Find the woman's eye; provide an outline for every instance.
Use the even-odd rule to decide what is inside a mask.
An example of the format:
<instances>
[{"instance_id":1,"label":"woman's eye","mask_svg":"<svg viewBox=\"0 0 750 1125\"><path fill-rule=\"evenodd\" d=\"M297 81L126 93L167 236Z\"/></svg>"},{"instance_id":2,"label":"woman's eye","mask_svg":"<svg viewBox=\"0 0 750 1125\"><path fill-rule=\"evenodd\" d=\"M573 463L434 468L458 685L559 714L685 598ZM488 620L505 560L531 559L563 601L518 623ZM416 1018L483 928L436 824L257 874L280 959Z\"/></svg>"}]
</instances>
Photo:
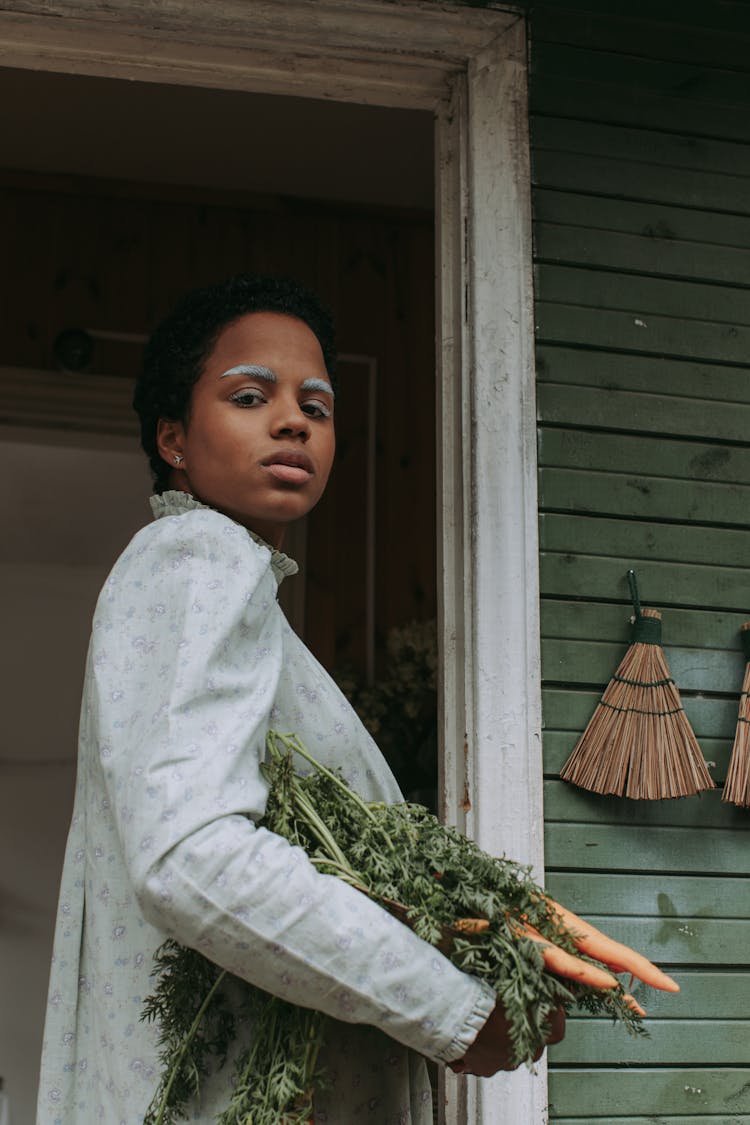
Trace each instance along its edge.
<instances>
[{"instance_id":1,"label":"woman's eye","mask_svg":"<svg viewBox=\"0 0 750 1125\"><path fill-rule=\"evenodd\" d=\"M332 415L332 410L328 405L318 400L307 400L300 405L303 412L312 417L319 418L330 418Z\"/></svg>"},{"instance_id":2,"label":"woman's eye","mask_svg":"<svg viewBox=\"0 0 750 1125\"><path fill-rule=\"evenodd\" d=\"M230 397L231 401L243 407L252 407L266 401L264 396L260 390L253 388L245 388L233 393Z\"/></svg>"}]
</instances>

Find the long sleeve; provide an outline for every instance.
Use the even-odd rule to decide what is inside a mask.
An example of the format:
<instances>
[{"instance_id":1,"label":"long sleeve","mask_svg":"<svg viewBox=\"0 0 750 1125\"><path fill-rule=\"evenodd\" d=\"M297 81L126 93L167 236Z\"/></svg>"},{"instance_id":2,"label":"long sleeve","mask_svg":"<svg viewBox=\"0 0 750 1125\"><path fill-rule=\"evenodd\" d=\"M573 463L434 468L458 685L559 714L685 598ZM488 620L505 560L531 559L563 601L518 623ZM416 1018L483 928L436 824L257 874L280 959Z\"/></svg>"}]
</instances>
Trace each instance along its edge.
<instances>
[{"instance_id":1,"label":"long sleeve","mask_svg":"<svg viewBox=\"0 0 750 1125\"><path fill-rule=\"evenodd\" d=\"M102 593L96 614L90 664L94 681L85 721L97 732L97 758L91 767L101 771L129 877L144 917L160 931L198 949L228 970L285 999L321 1010L342 1021L371 1024L426 1056L447 1062L462 1056L495 1005L494 993L458 969L368 899L339 880L318 873L302 851L257 825L264 811L268 788L259 769L282 670L282 620L268 549L258 545L238 525L208 509L184 517L165 518L140 533L115 568Z\"/></svg>"}]
</instances>

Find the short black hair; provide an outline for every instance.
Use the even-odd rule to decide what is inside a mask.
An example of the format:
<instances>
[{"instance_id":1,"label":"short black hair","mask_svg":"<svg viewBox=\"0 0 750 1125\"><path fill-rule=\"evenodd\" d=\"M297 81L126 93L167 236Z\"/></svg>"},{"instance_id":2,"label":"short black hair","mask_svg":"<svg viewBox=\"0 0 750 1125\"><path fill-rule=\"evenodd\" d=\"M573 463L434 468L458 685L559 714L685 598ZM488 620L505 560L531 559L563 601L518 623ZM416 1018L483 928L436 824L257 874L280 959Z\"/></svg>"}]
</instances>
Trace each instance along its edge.
<instances>
[{"instance_id":1,"label":"short black hair","mask_svg":"<svg viewBox=\"0 0 750 1125\"><path fill-rule=\"evenodd\" d=\"M160 418L184 422L188 419L192 390L219 335L232 322L251 312L275 312L299 319L309 327L320 343L327 372L333 381L335 377L335 348L333 324L329 314L314 295L301 284L289 278L247 274L240 275L188 292L153 332L144 349L142 371L135 385L133 406L140 419L141 444L149 459L154 479L155 492L160 493L167 487L170 468L160 456L157 445L157 426Z\"/></svg>"}]
</instances>

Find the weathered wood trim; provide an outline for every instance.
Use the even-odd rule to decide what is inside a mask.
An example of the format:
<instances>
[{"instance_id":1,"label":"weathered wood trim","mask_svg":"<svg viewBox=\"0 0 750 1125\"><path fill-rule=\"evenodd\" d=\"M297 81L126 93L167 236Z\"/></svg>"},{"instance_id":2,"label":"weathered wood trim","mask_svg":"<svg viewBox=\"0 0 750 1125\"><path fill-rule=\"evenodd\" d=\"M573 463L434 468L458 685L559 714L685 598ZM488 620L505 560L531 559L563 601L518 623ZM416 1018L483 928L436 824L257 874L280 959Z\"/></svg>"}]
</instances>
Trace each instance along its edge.
<instances>
[{"instance_id":1,"label":"weathered wood trim","mask_svg":"<svg viewBox=\"0 0 750 1125\"><path fill-rule=\"evenodd\" d=\"M468 211L467 83L464 75L454 81L448 112L438 115L436 126L436 211L441 220L436 225L437 249L437 323L441 326L438 356L437 413L437 444L438 505L437 524L438 580L437 584L441 655L438 665L440 718L439 792L441 819L465 832L469 781L467 761L469 716L473 714L472 671L468 656L472 649L471 589L465 580L471 557L469 473L466 461L471 439L470 382L460 372L468 370L468 329L466 317L466 226ZM468 1102L470 1081L445 1071L440 1074L439 1101L446 1125L464 1125L470 1121Z\"/></svg>"},{"instance_id":2,"label":"weathered wood trim","mask_svg":"<svg viewBox=\"0 0 750 1125\"><path fill-rule=\"evenodd\" d=\"M440 514L444 697L443 814L493 854L506 854L534 866L540 879L543 866L541 726L539 643L535 379L525 27L520 21L471 60L465 75L455 82L452 103L439 117L437 150L441 195L439 320L443 326L438 416L442 504ZM525 1070L479 1082L445 1077L448 1120L539 1123L548 1120L544 1064L535 1078Z\"/></svg>"},{"instance_id":3,"label":"weathered wood trim","mask_svg":"<svg viewBox=\"0 0 750 1125\"><path fill-rule=\"evenodd\" d=\"M461 61L474 56L497 35L502 22L513 23L516 16L502 13L502 5L493 5L493 10L467 9L427 0L407 0L397 3L374 0L242 0L173 0L155 5L154 0L115 0L103 6L99 0L5 0L0 6L0 14L84 21L101 26L128 25L148 32L182 36L197 44L224 36L232 45L242 46L261 35L265 41L278 40L288 50L298 48L308 51L316 39L334 52L343 47L357 51L367 44L369 49L390 52L397 48L401 52L425 59L436 53ZM506 13L512 13L512 5L507 5Z\"/></svg>"},{"instance_id":4,"label":"weathered wood trim","mask_svg":"<svg viewBox=\"0 0 750 1125\"><path fill-rule=\"evenodd\" d=\"M0 66L228 89L334 99L389 106L431 109L445 94L446 76L463 68L515 15L500 11L454 9L423 0L395 4L372 0L283 0L256 0L251 4L238 0L216 5L209 0L176 0L172 4L155 6L150 0L116 0L104 7L94 0L7 0L0 8Z\"/></svg>"}]
</instances>

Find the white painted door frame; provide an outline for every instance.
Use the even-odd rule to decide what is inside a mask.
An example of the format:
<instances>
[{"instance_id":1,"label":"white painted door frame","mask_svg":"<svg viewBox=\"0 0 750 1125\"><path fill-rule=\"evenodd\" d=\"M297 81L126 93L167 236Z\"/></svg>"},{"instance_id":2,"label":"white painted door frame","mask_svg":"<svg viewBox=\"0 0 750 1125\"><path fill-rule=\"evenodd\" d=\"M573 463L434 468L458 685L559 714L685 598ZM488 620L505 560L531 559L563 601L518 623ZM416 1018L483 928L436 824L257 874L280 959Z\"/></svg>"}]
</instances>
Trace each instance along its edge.
<instances>
[{"instance_id":1,"label":"white painted door frame","mask_svg":"<svg viewBox=\"0 0 750 1125\"><path fill-rule=\"evenodd\" d=\"M109 0L5 0L0 11L0 66L299 96L432 110L436 120L439 365L438 426L440 613L442 644L442 762L443 814L495 854L505 853L542 871L542 789L532 272L525 23L513 9L456 7L431 0L212 0ZM487 1081L448 1078L445 1092L447 1125L540 1125L547 1120L544 1068L535 1078L523 1070Z\"/></svg>"}]
</instances>

